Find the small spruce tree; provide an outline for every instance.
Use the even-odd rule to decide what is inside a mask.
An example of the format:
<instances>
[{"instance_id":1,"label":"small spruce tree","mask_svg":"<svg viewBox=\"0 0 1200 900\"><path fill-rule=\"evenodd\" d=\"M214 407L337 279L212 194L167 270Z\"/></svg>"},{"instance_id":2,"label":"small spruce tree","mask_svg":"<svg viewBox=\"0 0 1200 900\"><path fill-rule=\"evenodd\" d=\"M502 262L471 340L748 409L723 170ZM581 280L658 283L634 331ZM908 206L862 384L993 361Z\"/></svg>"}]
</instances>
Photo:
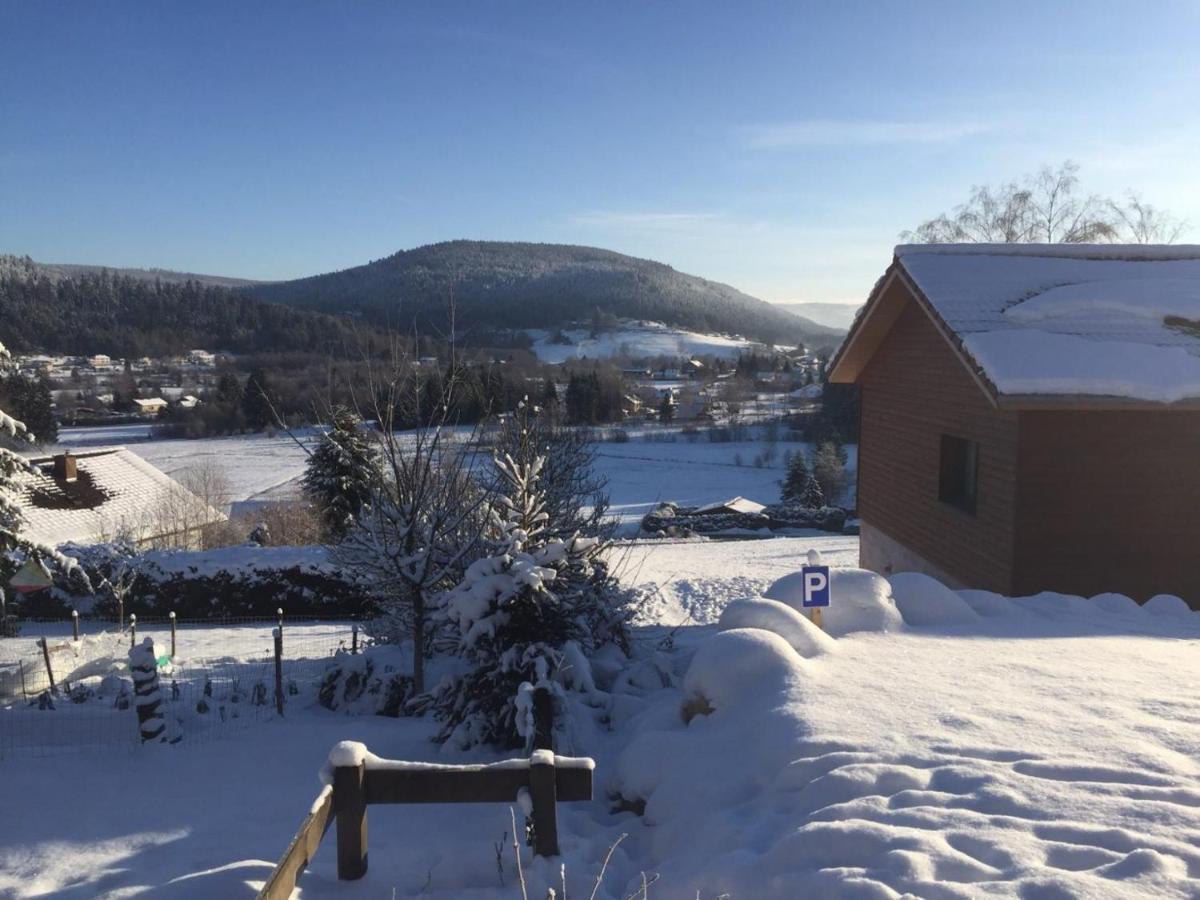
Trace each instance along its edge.
<instances>
[{"instance_id":1,"label":"small spruce tree","mask_svg":"<svg viewBox=\"0 0 1200 900\"><path fill-rule=\"evenodd\" d=\"M309 458L302 484L305 495L314 505L321 516L324 539L332 544L340 541L359 517L364 506L370 502L374 484L379 472L378 452L360 429L360 420L348 410L340 408L333 412L331 428L324 433L319 444Z\"/></svg>"},{"instance_id":2,"label":"small spruce tree","mask_svg":"<svg viewBox=\"0 0 1200 900\"><path fill-rule=\"evenodd\" d=\"M802 503L805 486L811 477L802 451L798 451L792 455L789 461L781 492L781 500L787 504L795 504Z\"/></svg>"},{"instance_id":3,"label":"small spruce tree","mask_svg":"<svg viewBox=\"0 0 1200 900\"><path fill-rule=\"evenodd\" d=\"M565 540L547 537L545 504L538 483L544 461L540 456L529 464L518 463L508 456L494 462L510 489L496 495L491 508L492 530L490 554L471 564L460 583L443 597L442 615L457 637L457 652L473 667L465 675L445 681L431 697L435 716L443 723L437 739L464 748L483 743L512 748L529 745L533 735L529 698L534 688L548 688L561 704L567 688L594 690L587 653L610 641L627 649L628 599L598 557L603 546L597 540L576 535Z\"/></svg>"},{"instance_id":4,"label":"small spruce tree","mask_svg":"<svg viewBox=\"0 0 1200 900\"><path fill-rule=\"evenodd\" d=\"M825 497L820 484L814 476L810 473L807 477L801 494L800 501L801 505L807 508L819 509L825 506Z\"/></svg>"}]
</instances>

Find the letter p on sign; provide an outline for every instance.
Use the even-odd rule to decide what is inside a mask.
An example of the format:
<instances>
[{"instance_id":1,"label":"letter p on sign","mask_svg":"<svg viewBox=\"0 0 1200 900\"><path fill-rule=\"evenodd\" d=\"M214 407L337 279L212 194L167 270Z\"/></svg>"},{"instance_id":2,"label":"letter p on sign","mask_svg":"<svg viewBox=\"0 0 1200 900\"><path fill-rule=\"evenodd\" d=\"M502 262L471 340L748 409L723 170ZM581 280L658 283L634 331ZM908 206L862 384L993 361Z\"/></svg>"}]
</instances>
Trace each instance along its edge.
<instances>
[{"instance_id":1,"label":"letter p on sign","mask_svg":"<svg viewBox=\"0 0 1200 900\"><path fill-rule=\"evenodd\" d=\"M830 603L829 568L825 566L803 566L802 571L803 589L802 608L817 608L828 607Z\"/></svg>"}]
</instances>

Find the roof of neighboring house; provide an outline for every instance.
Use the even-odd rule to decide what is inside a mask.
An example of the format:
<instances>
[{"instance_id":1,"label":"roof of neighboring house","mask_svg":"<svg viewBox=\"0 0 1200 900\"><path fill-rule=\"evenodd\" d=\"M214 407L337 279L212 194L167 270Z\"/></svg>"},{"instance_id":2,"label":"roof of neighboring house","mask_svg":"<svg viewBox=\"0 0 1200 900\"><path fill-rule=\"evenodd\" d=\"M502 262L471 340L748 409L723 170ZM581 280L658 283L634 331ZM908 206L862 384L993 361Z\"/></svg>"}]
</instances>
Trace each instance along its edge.
<instances>
[{"instance_id":1,"label":"roof of neighboring house","mask_svg":"<svg viewBox=\"0 0 1200 900\"><path fill-rule=\"evenodd\" d=\"M707 514L725 511L749 514L760 514L767 508L763 505L739 496L725 501L709 504L696 509L694 514Z\"/></svg>"},{"instance_id":2,"label":"roof of neighboring house","mask_svg":"<svg viewBox=\"0 0 1200 900\"><path fill-rule=\"evenodd\" d=\"M134 404L140 407L157 406L164 405L168 402L160 397L155 397L157 398L133 399Z\"/></svg>"},{"instance_id":3,"label":"roof of neighboring house","mask_svg":"<svg viewBox=\"0 0 1200 900\"><path fill-rule=\"evenodd\" d=\"M896 248L894 261L854 323L831 368L831 381L855 381L899 312L894 307L913 296L954 347L994 402L1007 406L1071 400L1090 404L1105 399L1127 404L1157 405L1200 400L1200 246L963 244L959 245L903 245Z\"/></svg>"},{"instance_id":4,"label":"roof of neighboring house","mask_svg":"<svg viewBox=\"0 0 1200 900\"><path fill-rule=\"evenodd\" d=\"M29 457L29 461L40 473L24 478L18 500L24 520L21 534L33 541L54 546L68 542L93 543L126 536L141 542L223 519L223 515L159 470L124 447L90 449L72 454L76 462L77 480L67 483L54 478L54 456Z\"/></svg>"}]
</instances>

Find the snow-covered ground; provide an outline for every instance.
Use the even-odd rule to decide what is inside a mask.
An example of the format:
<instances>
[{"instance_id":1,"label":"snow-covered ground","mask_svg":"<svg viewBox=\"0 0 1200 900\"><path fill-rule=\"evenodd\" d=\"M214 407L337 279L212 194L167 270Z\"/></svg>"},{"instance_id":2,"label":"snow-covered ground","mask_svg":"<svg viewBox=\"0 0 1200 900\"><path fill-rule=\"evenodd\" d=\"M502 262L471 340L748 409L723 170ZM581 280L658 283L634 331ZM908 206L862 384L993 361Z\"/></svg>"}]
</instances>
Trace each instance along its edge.
<instances>
[{"instance_id":1,"label":"snow-covered ground","mask_svg":"<svg viewBox=\"0 0 1200 900\"><path fill-rule=\"evenodd\" d=\"M917 575L884 580L842 567L855 557L855 539L814 536L743 542L637 543L625 552L631 582L662 584L673 600L649 608L636 637L640 653L674 673L674 685L611 696L605 723L580 705L574 748L597 759L595 801L560 806L560 832L569 896L586 896L609 848L623 833L597 897L620 900L657 873L650 897L1099 897L1200 897L1200 698L1195 695L1200 618L1166 597L1142 607L1113 594L1090 601L1051 594L1013 601L981 592L952 593ZM438 752L425 720L340 715L296 702L286 714L201 742L0 763L0 825L0 896L121 897L252 897L319 790L316 773L333 742L353 738L384 757L446 761L491 759ZM509 898L518 896L505 805L371 807L369 817L370 872L360 883L338 883L332 833L301 880L302 898L403 897ZM743 602L733 632L710 624L732 600L760 595L792 596L770 582L796 570L812 546L835 566L833 606L825 615L831 639L817 640L797 613L762 615L763 601ZM559 862L524 856L531 898L560 882ZM614 810L615 796L646 805L644 814Z\"/></svg>"},{"instance_id":2,"label":"snow-covered ground","mask_svg":"<svg viewBox=\"0 0 1200 900\"><path fill-rule=\"evenodd\" d=\"M673 443L634 440L628 443L599 442L597 471L609 479L613 515L630 525L663 500L700 505L742 495L763 503L777 502L784 472L783 453L803 448L811 452L810 445L777 441L774 458L757 467L754 460L769 448L766 442L711 443L703 439L691 442L678 435ZM60 447L130 445L136 453L166 473L178 477L189 468L214 462L228 478L233 503L294 498L308 458L304 450L288 435L259 434L200 440L149 440L148 426L132 425L100 429L64 428L60 434ZM856 446L847 446L851 481L856 467ZM313 441L312 429L296 433L303 442ZM853 504L852 493L843 502ZM661 429L650 433L662 436Z\"/></svg>"},{"instance_id":3,"label":"snow-covered ground","mask_svg":"<svg viewBox=\"0 0 1200 900\"><path fill-rule=\"evenodd\" d=\"M739 337L696 333L653 322L639 323L623 319L620 326L593 338L589 329L573 329L562 332L572 343L555 343L551 331L532 329L529 333L534 342L532 349L541 361L556 364L573 359L604 359L620 356L635 358L681 358L705 355L711 355L734 359L746 348L753 346L754 342Z\"/></svg>"}]
</instances>

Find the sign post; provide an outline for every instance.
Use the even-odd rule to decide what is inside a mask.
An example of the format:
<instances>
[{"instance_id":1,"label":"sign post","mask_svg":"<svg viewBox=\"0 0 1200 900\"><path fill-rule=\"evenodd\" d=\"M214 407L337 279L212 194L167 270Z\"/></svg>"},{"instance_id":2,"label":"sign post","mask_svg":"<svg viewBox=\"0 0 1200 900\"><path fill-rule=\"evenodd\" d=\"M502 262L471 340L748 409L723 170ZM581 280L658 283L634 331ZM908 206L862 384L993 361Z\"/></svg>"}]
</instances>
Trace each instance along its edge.
<instances>
[{"instance_id":1,"label":"sign post","mask_svg":"<svg viewBox=\"0 0 1200 900\"><path fill-rule=\"evenodd\" d=\"M822 628L821 610L830 605L830 586L829 567L821 565L805 565L801 571L803 590L802 607L810 612L810 618L815 625Z\"/></svg>"}]
</instances>

